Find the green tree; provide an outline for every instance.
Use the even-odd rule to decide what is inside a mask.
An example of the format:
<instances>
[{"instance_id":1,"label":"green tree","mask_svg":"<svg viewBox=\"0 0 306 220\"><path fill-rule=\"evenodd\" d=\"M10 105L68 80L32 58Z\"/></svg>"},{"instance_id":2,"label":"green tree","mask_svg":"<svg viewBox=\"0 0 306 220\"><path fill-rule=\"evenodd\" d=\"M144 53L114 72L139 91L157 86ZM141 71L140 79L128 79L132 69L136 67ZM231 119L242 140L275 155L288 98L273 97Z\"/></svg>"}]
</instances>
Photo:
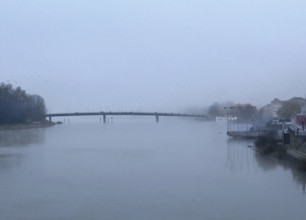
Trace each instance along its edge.
<instances>
[{"instance_id":1,"label":"green tree","mask_svg":"<svg viewBox=\"0 0 306 220\"><path fill-rule=\"evenodd\" d=\"M31 120L36 121L40 121L44 119L44 116L46 113L45 101L44 100L41 96L37 95L32 95L28 97L28 102L27 100L28 106L28 118Z\"/></svg>"},{"instance_id":2,"label":"green tree","mask_svg":"<svg viewBox=\"0 0 306 220\"><path fill-rule=\"evenodd\" d=\"M287 102L283 103L282 107L279 108L277 112L278 116L283 119L289 119L293 116L300 113L301 111L301 107L298 103L290 102Z\"/></svg>"},{"instance_id":3,"label":"green tree","mask_svg":"<svg viewBox=\"0 0 306 220\"><path fill-rule=\"evenodd\" d=\"M0 124L24 123L34 121L40 121L44 120L44 115L46 114L46 110L45 103L43 98L37 95L29 95L23 90L18 86L15 90L11 84L7 84L1 83L0 86Z\"/></svg>"},{"instance_id":4,"label":"green tree","mask_svg":"<svg viewBox=\"0 0 306 220\"><path fill-rule=\"evenodd\" d=\"M250 104L238 104L235 109L236 111L236 115L240 121L249 121L254 120L257 116L258 118L258 112L255 106L254 106Z\"/></svg>"},{"instance_id":5,"label":"green tree","mask_svg":"<svg viewBox=\"0 0 306 220\"><path fill-rule=\"evenodd\" d=\"M208 109L208 115L213 119L217 116L223 116L224 114L224 107L220 106L222 105L218 103L215 103L211 105Z\"/></svg>"}]
</instances>

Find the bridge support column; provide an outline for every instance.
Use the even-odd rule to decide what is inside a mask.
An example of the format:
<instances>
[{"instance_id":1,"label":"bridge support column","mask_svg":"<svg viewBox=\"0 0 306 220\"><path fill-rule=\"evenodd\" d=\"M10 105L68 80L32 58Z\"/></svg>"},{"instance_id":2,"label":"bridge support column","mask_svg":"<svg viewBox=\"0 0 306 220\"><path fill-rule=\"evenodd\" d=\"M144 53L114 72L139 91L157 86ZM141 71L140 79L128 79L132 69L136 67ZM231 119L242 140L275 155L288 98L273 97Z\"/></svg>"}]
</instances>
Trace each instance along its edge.
<instances>
[{"instance_id":1,"label":"bridge support column","mask_svg":"<svg viewBox=\"0 0 306 220\"><path fill-rule=\"evenodd\" d=\"M104 113L103 118L103 123L106 123L106 115Z\"/></svg>"},{"instance_id":2,"label":"bridge support column","mask_svg":"<svg viewBox=\"0 0 306 220\"><path fill-rule=\"evenodd\" d=\"M50 116L48 117L50 122L52 121L52 117Z\"/></svg>"},{"instance_id":3,"label":"bridge support column","mask_svg":"<svg viewBox=\"0 0 306 220\"><path fill-rule=\"evenodd\" d=\"M156 123L160 122L159 121L159 115L155 115Z\"/></svg>"}]
</instances>

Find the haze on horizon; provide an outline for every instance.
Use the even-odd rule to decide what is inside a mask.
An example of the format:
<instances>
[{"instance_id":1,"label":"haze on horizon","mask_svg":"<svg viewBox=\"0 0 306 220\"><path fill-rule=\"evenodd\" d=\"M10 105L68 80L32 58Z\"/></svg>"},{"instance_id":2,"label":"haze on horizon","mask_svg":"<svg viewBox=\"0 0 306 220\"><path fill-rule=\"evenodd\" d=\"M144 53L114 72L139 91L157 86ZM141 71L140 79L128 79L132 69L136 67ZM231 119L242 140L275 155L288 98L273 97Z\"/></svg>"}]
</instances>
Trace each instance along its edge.
<instances>
[{"instance_id":1,"label":"haze on horizon","mask_svg":"<svg viewBox=\"0 0 306 220\"><path fill-rule=\"evenodd\" d=\"M259 106L268 103L274 98L286 99L296 96L304 97L306 90L306 2L301 0L291 1L280 0L236 1L172 0L140 1L132 0L112 1L32 0L26 1L14 0L8 1L0 0L0 82L11 83L15 86L20 86L29 93L41 95L45 100L49 112L113 110L158 111L181 111L191 106L205 107L216 101L220 102L231 101L243 103L248 102Z\"/></svg>"}]
</instances>

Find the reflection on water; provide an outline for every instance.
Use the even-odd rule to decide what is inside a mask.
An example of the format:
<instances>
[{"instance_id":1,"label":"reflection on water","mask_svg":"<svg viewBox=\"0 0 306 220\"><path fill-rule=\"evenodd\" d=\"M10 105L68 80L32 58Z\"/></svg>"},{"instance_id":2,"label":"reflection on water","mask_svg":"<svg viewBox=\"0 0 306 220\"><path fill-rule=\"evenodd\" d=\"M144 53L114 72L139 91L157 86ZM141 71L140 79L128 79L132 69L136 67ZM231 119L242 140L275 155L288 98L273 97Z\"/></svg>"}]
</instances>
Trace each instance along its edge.
<instances>
[{"instance_id":1,"label":"reflection on water","mask_svg":"<svg viewBox=\"0 0 306 220\"><path fill-rule=\"evenodd\" d=\"M25 159L25 155L27 152L22 149L18 149L18 146L22 148L26 146L40 145L44 143L45 139L45 128L38 128L36 129L30 129L14 130L0 131L0 171L3 170L3 171L7 170L21 166Z\"/></svg>"},{"instance_id":2,"label":"reflection on water","mask_svg":"<svg viewBox=\"0 0 306 220\"><path fill-rule=\"evenodd\" d=\"M33 144L40 144L44 142L45 136L45 129L48 129L46 128L38 128L36 129L28 129L14 130L0 131L0 147L4 147L23 146L27 146Z\"/></svg>"},{"instance_id":3,"label":"reflection on water","mask_svg":"<svg viewBox=\"0 0 306 220\"><path fill-rule=\"evenodd\" d=\"M258 167L265 171L269 171L280 167L285 170L289 170L292 173L293 179L297 184L301 185L305 195L306 177L306 172L300 169L295 162L288 157L279 157L275 154L269 155L263 154L257 151L256 150L253 140L233 139L228 139L227 144L228 160L227 164L230 169L251 169L249 168L255 169Z\"/></svg>"},{"instance_id":4,"label":"reflection on water","mask_svg":"<svg viewBox=\"0 0 306 220\"><path fill-rule=\"evenodd\" d=\"M152 123L152 120L145 121L133 120L120 121L116 118L115 123L72 123L52 128L2 132L0 146L0 220L21 220L79 220L88 219L92 220L143 219L149 220L164 219L170 220L235 219L249 220L268 219L286 220L291 218L304 220L306 215L305 205L306 199L301 188L305 187L305 176L291 165L258 154L254 149L252 141L236 140L229 140L225 133L226 125L214 123L185 120L163 120L159 123Z\"/></svg>"},{"instance_id":5,"label":"reflection on water","mask_svg":"<svg viewBox=\"0 0 306 220\"><path fill-rule=\"evenodd\" d=\"M251 146L253 149L254 145L254 141L250 140L236 139L231 138L227 140L227 159L228 159L227 163L227 167L232 170L239 169L241 169L253 167L254 169L254 160L253 151L251 150Z\"/></svg>"},{"instance_id":6,"label":"reflection on water","mask_svg":"<svg viewBox=\"0 0 306 220\"><path fill-rule=\"evenodd\" d=\"M258 164L263 170L268 171L272 169L275 169L279 167L284 168L282 169L291 171L293 179L296 183L302 186L302 189L305 195L306 175L306 174L304 170L299 169L299 167L292 159L287 156L286 158L278 158L277 156L273 155L265 155L258 152L256 152L255 157Z\"/></svg>"},{"instance_id":7,"label":"reflection on water","mask_svg":"<svg viewBox=\"0 0 306 220\"><path fill-rule=\"evenodd\" d=\"M16 154L0 154L0 172L2 168L4 170L11 168L21 165L23 158L24 160L24 155L17 153L18 154L14 153Z\"/></svg>"}]
</instances>

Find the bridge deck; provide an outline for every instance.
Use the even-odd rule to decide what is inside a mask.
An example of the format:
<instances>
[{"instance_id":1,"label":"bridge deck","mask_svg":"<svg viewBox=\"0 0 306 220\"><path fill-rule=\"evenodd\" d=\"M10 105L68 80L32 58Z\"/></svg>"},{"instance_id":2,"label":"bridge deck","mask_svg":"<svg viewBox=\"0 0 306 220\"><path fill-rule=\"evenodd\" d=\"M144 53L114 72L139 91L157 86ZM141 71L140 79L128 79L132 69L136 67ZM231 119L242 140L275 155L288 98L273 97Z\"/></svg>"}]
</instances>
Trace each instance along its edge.
<instances>
[{"instance_id":1,"label":"bridge deck","mask_svg":"<svg viewBox=\"0 0 306 220\"><path fill-rule=\"evenodd\" d=\"M49 117L50 121L52 117L77 116L91 116L100 115L104 117L104 118L107 116L155 116L157 121L159 116L178 117L187 117L202 118L207 119L207 117L206 115L194 114L174 113L154 112L114 112L108 111L110 112L106 112L100 111L102 112L84 112L64 113L50 113L45 115L45 117Z\"/></svg>"}]
</instances>

